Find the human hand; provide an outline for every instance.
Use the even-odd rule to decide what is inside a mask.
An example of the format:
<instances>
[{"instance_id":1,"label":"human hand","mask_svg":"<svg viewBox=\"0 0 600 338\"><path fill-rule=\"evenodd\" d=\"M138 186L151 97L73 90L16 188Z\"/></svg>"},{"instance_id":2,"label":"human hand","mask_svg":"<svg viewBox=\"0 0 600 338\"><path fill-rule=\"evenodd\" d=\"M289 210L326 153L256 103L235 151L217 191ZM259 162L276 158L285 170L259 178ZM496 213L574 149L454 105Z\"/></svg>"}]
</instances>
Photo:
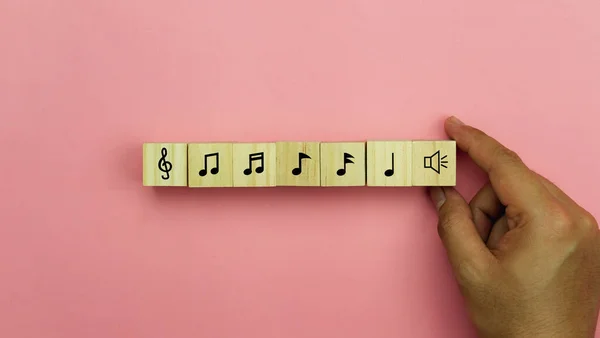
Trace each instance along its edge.
<instances>
[{"instance_id":1,"label":"human hand","mask_svg":"<svg viewBox=\"0 0 600 338\"><path fill-rule=\"evenodd\" d=\"M516 154L482 132L452 117L445 122L446 133L489 175L489 182L475 196L469 204L454 188L431 187L429 193L439 213L438 231L446 250L461 292L465 299L469 315L481 337L594 337L600 304L600 231L594 218L551 182L528 168Z\"/></svg>"}]
</instances>

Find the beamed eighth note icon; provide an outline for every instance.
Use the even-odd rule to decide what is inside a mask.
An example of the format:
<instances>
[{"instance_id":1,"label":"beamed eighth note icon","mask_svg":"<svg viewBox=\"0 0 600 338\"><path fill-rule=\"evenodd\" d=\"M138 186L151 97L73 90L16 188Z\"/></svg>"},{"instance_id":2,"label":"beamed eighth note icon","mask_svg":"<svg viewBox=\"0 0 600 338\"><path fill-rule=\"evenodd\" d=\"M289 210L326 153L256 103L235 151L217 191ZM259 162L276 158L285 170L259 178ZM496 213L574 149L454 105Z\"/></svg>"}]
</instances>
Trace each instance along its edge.
<instances>
[{"instance_id":1,"label":"beamed eighth note icon","mask_svg":"<svg viewBox=\"0 0 600 338\"><path fill-rule=\"evenodd\" d=\"M445 154L442 158L438 149L433 155L424 157L424 166L425 168L429 168L436 172L438 174L442 173L441 172L441 168L449 168L445 165L449 163L446 159L447 157Z\"/></svg>"},{"instance_id":2,"label":"beamed eighth note icon","mask_svg":"<svg viewBox=\"0 0 600 338\"><path fill-rule=\"evenodd\" d=\"M217 152L218 153L205 154L204 157L204 168L199 171L199 176L203 177L207 175L208 171L208 159L212 157L215 157L215 166L211 169L210 170L211 175L215 175L219 173L219 153Z\"/></svg>"}]
</instances>

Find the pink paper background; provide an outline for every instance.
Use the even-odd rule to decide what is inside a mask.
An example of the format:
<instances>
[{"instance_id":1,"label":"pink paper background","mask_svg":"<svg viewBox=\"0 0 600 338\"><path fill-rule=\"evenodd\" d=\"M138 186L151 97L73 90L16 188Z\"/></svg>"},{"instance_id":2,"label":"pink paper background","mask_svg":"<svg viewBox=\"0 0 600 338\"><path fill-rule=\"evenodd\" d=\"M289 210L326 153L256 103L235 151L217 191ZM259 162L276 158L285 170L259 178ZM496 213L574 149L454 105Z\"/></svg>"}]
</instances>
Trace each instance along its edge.
<instances>
[{"instance_id":1,"label":"pink paper background","mask_svg":"<svg viewBox=\"0 0 600 338\"><path fill-rule=\"evenodd\" d=\"M520 153L531 166L554 181L598 217L599 208L600 5L598 1L405 1L371 0L338 1L224 0L105 0L0 0L0 178L0 336L10 338L163 337L312 337L474 337L437 235L435 214L422 188L300 188L204 190L143 188L141 181L141 143L151 141L182 141L347 140L444 138L442 120L451 113L480 127ZM470 198L485 178L464 156L459 162L458 187Z\"/></svg>"}]
</instances>

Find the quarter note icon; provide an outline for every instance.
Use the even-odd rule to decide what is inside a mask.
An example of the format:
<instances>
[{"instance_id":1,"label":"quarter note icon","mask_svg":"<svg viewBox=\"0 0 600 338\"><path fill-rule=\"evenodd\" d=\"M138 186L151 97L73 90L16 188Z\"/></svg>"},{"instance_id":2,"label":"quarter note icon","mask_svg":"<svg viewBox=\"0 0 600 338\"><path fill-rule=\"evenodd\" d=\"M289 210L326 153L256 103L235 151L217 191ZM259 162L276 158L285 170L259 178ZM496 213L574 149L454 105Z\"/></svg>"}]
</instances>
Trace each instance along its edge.
<instances>
[{"instance_id":1,"label":"quarter note icon","mask_svg":"<svg viewBox=\"0 0 600 338\"><path fill-rule=\"evenodd\" d=\"M351 160L355 158L350 154L348 153L344 153L344 159L343 168L342 168L337 171L337 175L339 176L343 176L346 174L346 170L347 164L353 164L355 163Z\"/></svg>"},{"instance_id":2,"label":"quarter note icon","mask_svg":"<svg viewBox=\"0 0 600 338\"><path fill-rule=\"evenodd\" d=\"M386 177L390 177L394 175L394 168L395 164L394 157L394 153L392 153L392 165L391 169L387 169L384 173Z\"/></svg>"},{"instance_id":3,"label":"quarter note icon","mask_svg":"<svg viewBox=\"0 0 600 338\"><path fill-rule=\"evenodd\" d=\"M301 174L302 172L302 159L311 159L311 157L304 153L300 152L298 158L299 165L298 167L293 169L292 172L293 175L297 176Z\"/></svg>"},{"instance_id":4,"label":"quarter note icon","mask_svg":"<svg viewBox=\"0 0 600 338\"><path fill-rule=\"evenodd\" d=\"M243 171L244 175L250 175L252 172L252 165L254 161L260 161L260 165L256 167L254 171L259 174L263 172L264 170L264 152L259 152L261 153L254 153L249 155L249 167Z\"/></svg>"},{"instance_id":5,"label":"quarter note icon","mask_svg":"<svg viewBox=\"0 0 600 338\"><path fill-rule=\"evenodd\" d=\"M207 175L208 171L207 170L207 166L208 158L213 157L215 157L215 165L210 171L211 175L215 175L219 173L219 153L210 153L212 154L208 154L204 155L204 169L200 170L198 175L203 177Z\"/></svg>"}]
</instances>

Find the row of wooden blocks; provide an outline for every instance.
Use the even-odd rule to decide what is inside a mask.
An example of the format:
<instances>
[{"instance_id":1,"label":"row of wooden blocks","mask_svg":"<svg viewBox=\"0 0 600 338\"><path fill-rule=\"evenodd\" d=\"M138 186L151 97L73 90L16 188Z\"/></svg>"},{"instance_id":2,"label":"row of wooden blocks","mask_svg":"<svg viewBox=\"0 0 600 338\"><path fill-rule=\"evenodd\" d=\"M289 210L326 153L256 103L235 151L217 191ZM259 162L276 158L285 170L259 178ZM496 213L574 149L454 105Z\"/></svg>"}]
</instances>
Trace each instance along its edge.
<instances>
[{"instance_id":1,"label":"row of wooden blocks","mask_svg":"<svg viewBox=\"0 0 600 338\"><path fill-rule=\"evenodd\" d=\"M456 182L456 143L448 140L428 141L411 141L324 142L227 143L146 143L143 147L143 186L233 187L315 186L454 186Z\"/></svg>"}]
</instances>

